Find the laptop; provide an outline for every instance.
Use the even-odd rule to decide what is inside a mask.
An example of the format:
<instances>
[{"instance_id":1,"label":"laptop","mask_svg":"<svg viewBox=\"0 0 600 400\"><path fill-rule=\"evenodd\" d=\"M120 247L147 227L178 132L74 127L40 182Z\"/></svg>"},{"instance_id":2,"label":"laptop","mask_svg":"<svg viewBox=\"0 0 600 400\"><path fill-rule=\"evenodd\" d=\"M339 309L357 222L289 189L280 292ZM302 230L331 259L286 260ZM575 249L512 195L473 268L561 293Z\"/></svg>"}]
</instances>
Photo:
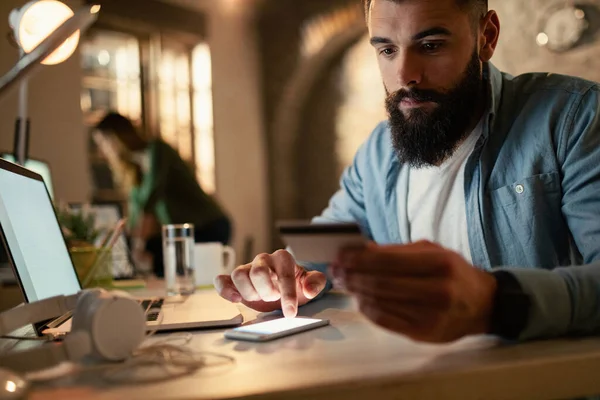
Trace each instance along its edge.
<instances>
[{"instance_id":1,"label":"laptop","mask_svg":"<svg viewBox=\"0 0 600 400\"><path fill-rule=\"evenodd\" d=\"M0 231L3 242L8 251L8 257L26 302L32 302L60 295L71 295L79 292L82 288L71 259L49 195L41 175L0 158ZM147 312L147 330L156 331L181 330L187 329L227 327L240 325L244 320L236 305L220 298L210 291L201 291L189 296L138 299L141 307ZM64 333L70 329L70 315L66 315L46 325L55 331L49 333ZM44 330L38 328L38 333Z\"/></svg>"},{"instance_id":2,"label":"laptop","mask_svg":"<svg viewBox=\"0 0 600 400\"><path fill-rule=\"evenodd\" d=\"M29 158L25 162L24 167L41 175L43 178L51 198L53 198L53 193L52 176L50 166L48 163L42 160ZM0 274L8 282L14 282L14 277L9 264L8 256L4 248L0 242ZM11 162L15 162L15 158L13 154L5 151L0 153L0 158L4 159Z\"/></svg>"}]
</instances>

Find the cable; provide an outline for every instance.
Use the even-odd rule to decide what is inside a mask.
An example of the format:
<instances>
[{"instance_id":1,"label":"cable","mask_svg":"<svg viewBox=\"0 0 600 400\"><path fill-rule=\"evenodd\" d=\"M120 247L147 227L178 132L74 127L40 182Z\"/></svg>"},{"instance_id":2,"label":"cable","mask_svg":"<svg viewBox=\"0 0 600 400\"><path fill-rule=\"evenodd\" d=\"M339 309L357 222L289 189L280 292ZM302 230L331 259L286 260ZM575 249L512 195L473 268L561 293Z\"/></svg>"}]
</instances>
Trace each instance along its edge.
<instances>
[{"instance_id":1,"label":"cable","mask_svg":"<svg viewBox=\"0 0 600 400\"><path fill-rule=\"evenodd\" d=\"M46 382L75 375L88 374L99 377L107 382L116 384L151 383L168 380L192 374L203 368L213 368L235 364L235 358L222 354L203 351L198 352L191 349L189 345L193 338L190 332L174 333L159 338L155 336L150 344L147 340L154 336L158 329L146 332L144 340L131 354L126 360L118 363L105 362L101 364L91 364L87 361L99 361L91 359L85 359L76 363L63 363L49 370L33 372L25 375L25 378L33 382ZM161 312L157 321L157 326L162 325L164 316Z\"/></svg>"},{"instance_id":2,"label":"cable","mask_svg":"<svg viewBox=\"0 0 600 400\"><path fill-rule=\"evenodd\" d=\"M165 344L152 345L139 349L130 359L119 365L105 370L103 377L106 381L113 383L154 383L161 380L167 380L189 375L202 368L225 366L235 362L234 357L208 352L194 352L184 346ZM211 361L211 356L216 359Z\"/></svg>"},{"instance_id":3,"label":"cable","mask_svg":"<svg viewBox=\"0 0 600 400\"><path fill-rule=\"evenodd\" d=\"M121 363L90 365L77 364L70 368L60 368L56 373L48 374L28 373L26 379L38 382L43 382L80 374L96 374L108 383L119 384L133 384L156 383L189 375L203 368L212 368L234 364L235 358L222 354L204 351L198 352L192 350L187 346L191 341L193 337L190 333L176 333L150 344L144 344L134 351L130 357ZM150 332L147 338L154 333Z\"/></svg>"}]
</instances>

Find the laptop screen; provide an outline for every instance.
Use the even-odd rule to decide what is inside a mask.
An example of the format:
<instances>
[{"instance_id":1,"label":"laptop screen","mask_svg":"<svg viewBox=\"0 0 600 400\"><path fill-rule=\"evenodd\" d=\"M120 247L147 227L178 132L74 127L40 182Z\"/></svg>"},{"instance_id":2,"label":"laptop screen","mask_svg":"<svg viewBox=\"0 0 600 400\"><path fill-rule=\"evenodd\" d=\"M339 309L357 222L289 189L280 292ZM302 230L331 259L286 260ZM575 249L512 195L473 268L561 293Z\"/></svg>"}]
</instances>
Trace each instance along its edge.
<instances>
[{"instance_id":1,"label":"laptop screen","mask_svg":"<svg viewBox=\"0 0 600 400\"><path fill-rule=\"evenodd\" d=\"M17 274L28 302L36 301L58 295L68 295L77 293L81 288L71 260L50 199L43 181L13 172L2 162L0 166L0 222L6 243L14 262Z\"/></svg>"}]
</instances>

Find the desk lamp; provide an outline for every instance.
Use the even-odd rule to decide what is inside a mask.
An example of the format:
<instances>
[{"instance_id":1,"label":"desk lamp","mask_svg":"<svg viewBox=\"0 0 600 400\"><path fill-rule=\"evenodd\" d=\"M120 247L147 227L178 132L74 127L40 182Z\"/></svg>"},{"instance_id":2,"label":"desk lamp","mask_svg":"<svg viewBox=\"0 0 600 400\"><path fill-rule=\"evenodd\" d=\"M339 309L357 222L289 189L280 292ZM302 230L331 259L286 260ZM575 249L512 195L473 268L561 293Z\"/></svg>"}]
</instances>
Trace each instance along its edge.
<instances>
[{"instance_id":1,"label":"desk lamp","mask_svg":"<svg viewBox=\"0 0 600 400\"><path fill-rule=\"evenodd\" d=\"M14 156L17 163L23 165L27 158L27 150L29 139L29 122L27 116L27 99L28 79L40 64L53 65L63 62L73 54L79 42L80 33L89 27L97 18L97 14L100 9L100 5L86 5L74 12L65 4L56 0L35 0L27 3L19 9L13 9L9 16L9 22L16 42L20 49L20 58L13 68L5 75L0 78L0 98L1 100L12 86L19 84L19 91L18 114L15 129Z\"/></svg>"}]
</instances>

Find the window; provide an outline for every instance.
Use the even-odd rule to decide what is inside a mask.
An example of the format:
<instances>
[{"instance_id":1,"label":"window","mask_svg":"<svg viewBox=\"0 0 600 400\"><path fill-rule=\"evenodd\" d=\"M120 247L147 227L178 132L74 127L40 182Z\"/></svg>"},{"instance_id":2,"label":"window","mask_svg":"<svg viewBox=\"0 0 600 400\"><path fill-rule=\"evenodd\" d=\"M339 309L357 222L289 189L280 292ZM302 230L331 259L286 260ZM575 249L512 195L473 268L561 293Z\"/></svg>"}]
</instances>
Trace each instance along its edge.
<instances>
[{"instance_id":1,"label":"window","mask_svg":"<svg viewBox=\"0 0 600 400\"><path fill-rule=\"evenodd\" d=\"M108 110L114 110L130 118L137 124L142 124L142 94L140 54L140 41L134 35L118 32L102 30L93 30L83 41L81 47L81 58L83 73L81 103L85 124L89 130L98 123ZM90 135L89 138L90 166L93 183L93 201L124 201L123 195L115 186L111 172L105 160L99 153Z\"/></svg>"},{"instance_id":2,"label":"window","mask_svg":"<svg viewBox=\"0 0 600 400\"><path fill-rule=\"evenodd\" d=\"M205 191L209 193L214 193L216 189L215 178L215 165L213 115L213 104L211 60L210 50L207 44L200 44L194 48L192 55L194 122L194 131L196 163L196 170L197 178Z\"/></svg>"},{"instance_id":3,"label":"window","mask_svg":"<svg viewBox=\"0 0 600 400\"><path fill-rule=\"evenodd\" d=\"M193 165L193 139L191 113L190 84L191 85L189 52L184 48L178 48L172 45L162 50L159 65L159 124L160 134L163 139L179 152L183 159Z\"/></svg>"},{"instance_id":4,"label":"window","mask_svg":"<svg viewBox=\"0 0 600 400\"><path fill-rule=\"evenodd\" d=\"M179 152L181 156L195 168L197 179L204 190L208 193L215 193L215 168L213 122L212 79L210 50L206 43L197 44L191 51L182 46L167 42L162 49L159 72L160 120L159 124L161 137Z\"/></svg>"},{"instance_id":5,"label":"window","mask_svg":"<svg viewBox=\"0 0 600 400\"><path fill-rule=\"evenodd\" d=\"M81 49L84 74L81 98L81 105L88 128L96 125L108 110L114 110L130 118L140 127L148 127L145 132L148 136L157 135L172 146L193 169L200 184L207 193L216 192L213 117L211 59L208 45L202 42L192 45L161 35L150 38L112 30L94 29L83 41ZM94 186L94 197L96 201L125 200L114 184L110 170L90 139L90 156Z\"/></svg>"},{"instance_id":6,"label":"window","mask_svg":"<svg viewBox=\"0 0 600 400\"><path fill-rule=\"evenodd\" d=\"M142 114L141 81L139 42L134 36L116 32L104 31L100 31L89 37L81 46L82 59L84 74L81 101L82 109L90 125L102 116L107 109L113 109L137 121L141 120Z\"/></svg>"}]
</instances>

